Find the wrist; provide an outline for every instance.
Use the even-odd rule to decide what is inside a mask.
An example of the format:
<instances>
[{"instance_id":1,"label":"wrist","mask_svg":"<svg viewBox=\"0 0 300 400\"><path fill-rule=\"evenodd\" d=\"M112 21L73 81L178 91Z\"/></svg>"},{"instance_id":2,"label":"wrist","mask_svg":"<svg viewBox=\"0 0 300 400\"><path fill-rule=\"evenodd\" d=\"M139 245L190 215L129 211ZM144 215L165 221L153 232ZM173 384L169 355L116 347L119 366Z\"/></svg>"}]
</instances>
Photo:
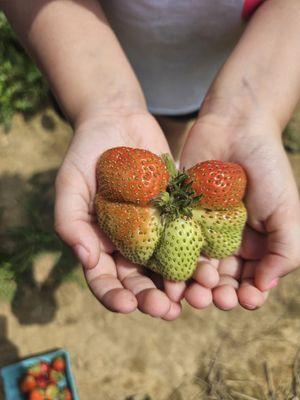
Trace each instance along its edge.
<instances>
[{"instance_id":1,"label":"wrist","mask_svg":"<svg viewBox=\"0 0 300 400\"><path fill-rule=\"evenodd\" d=\"M284 128L274 114L254 101L251 97L244 94L222 93L216 91L212 88L208 93L204 100L199 113L196 124L205 125L210 127L221 135L227 136L226 141L231 135L233 139L239 135L252 134L281 137L282 130Z\"/></svg>"},{"instance_id":2,"label":"wrist","mask_svg":"<svg viewBox=\"0 0 300 400\"><path fill-rule=\"evenodd\" d=\"M90 102L85 104L85 106L73 121L73 126L75 134L79 132L87 132L94 129L99 130L99 126L107 127L112 126L119 127L136 117L143 116L148 116L153 118L147 109L142 103L136 102L131 102L111 105L100 102ZM103 129L103 133L105 133L105 129ZM100 131L98 135L102 135Z\"/></svg>"},{"instance_id":3,"label":"wrist","mask_svg":"<svg viewBox=\"0 0 300 400\"><path fill-rule=\"evenodd\" d=\"M113 116L122 116L135 113L146 113L147 109L145 101L141 93L122 93L121 91L117 94L111 94L105 99L101 99L100 96L92 96L82 102L78 108L78 111L73 113L74 117L71 119L73 126L77 127L86 121L92 119L110 115Z\"/></svg>"}]
</instances>

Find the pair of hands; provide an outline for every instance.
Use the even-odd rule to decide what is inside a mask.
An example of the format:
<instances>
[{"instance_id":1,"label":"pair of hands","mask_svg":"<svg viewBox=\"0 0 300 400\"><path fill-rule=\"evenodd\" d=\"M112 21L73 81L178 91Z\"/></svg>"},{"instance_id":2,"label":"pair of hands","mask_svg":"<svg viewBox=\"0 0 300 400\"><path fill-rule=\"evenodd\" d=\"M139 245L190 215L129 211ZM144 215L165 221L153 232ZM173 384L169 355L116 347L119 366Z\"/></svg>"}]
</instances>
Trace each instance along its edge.
<instances>
[{"instance_id":1,"label":"pair of hands","mask_svg":"<svg viewBox=\"0 0 300 400\"><path fill-rule=\"evenodd\" d=\"M203 309L212 303L224 310L232 309L240 303L244 308L251 310L262 306L271 288L277 285L279 278L290 272L300 264L300 207L296 185L281 142L279 129L274 125L253 119L242 123L230 124L211 115L200 116L189 133L181 155L181 166L189 167L200 161L208 159L217 159L240 163L247 170L248 184L246 203L249 215L242 245L238 253L221 261L201 258L190 283L165 281L141 267L129 262L116 252L112 244L97 226L93 204L96 189L95 168L98 157L108 148L122 146L145 148L157 154L170 152L166 139L155 119L144 110L96 110L77 125L73 139L57 177L56 186L55 227L60 237L73 249L83 265L89 287L102 304L111 311L129 313L137 308L144 313L167 320L174 320L180 315L182 298L197 309Z\"/></svg>"}]
</instances>

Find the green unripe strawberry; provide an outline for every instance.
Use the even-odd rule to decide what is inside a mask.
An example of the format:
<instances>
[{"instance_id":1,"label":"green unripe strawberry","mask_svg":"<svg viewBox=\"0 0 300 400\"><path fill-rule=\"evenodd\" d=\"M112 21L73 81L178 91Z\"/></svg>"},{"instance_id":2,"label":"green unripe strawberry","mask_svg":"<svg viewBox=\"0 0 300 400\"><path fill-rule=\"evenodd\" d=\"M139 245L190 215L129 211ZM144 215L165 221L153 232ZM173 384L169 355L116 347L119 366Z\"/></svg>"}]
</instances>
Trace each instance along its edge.
<instances>
[{"instance_id":1,"label":"green unripe strawberry","mask_svg":"<svg viewBox=\"0 0 300 400\"><path fill-rule=\"evenodd\" d=\"M219 231L227 231L231 229L243 229L247 219L247 212L245 207L243 203L239 203L238 205L230 209L224 210L213 211L198 207L193 209L193 217L195 221L199 223L202 227L207 229L212 228Z\"/></svg>"},{"instance_id":2,"label":"green unripe strawberry","mask_svg":"<svg viewBox=\"0 0 300 400\"><path fill-rule=\"evenodd\" d=\"M179 281L188 279L194 272L203 242L203 236L200 227L191 219L187 217L179 217L175 219L168 221L165 226L161 239L153 257L151 259L148 264L149 268L160 274L165 278L170 280Z\"/></svg>"},{"instance_id":3,"label":"green unripe strawberry","mask_svg":"<svg viewBox=\"0 0 300 400\"><path fill-rule=\"evenodd\" d=\"M202 249L202 253L209 257L221 259L234 253L240 246L242 239L243 228L247 219L247 214L245 206L241 203L233 208L226 210L219 210L217 211L207 210L198 207L193 210L193 217L201 227L205 238L204 244Z\"/></svg>"},{"instance_id":4,"label":"green unripe strawberry","mask_svg":"<svg viewBox=\"0 0 300 400\"><path fill-rule=\"evenodd\" d=\"M45 396L47 400L57 400L59 395L60 390L56 384L50 383L46 388L45 392Z\"/></svg>"},{"instance_id":5,"label":"green unripe strawberry","mask_svg":"<svg viewBox=\"0 0 300 400\"><path fill-rule=\"evenodd\" d=\"M205 239L202 251L203 254L208 257L220 259L224 258L233 254L239 249L242 239L242 231L238 229L232 229L228 231L217 231L211 228L207 229L209 230L205 230Z\"/></svg>"},{"instance_id":6,"label":"green unripe strawberry","mask_svg":"<svg viewBox=\"0 0 300 400\"><path fill-rule=\"evenodd\" d=\"M96 194L95 204L99 225L110 238L118 250L129 260L135 263L145 265L152 255L158 243L163 227L162 221L158 210L150 206L146 207L127 203L121 203L113 202L104 199L101 195Z\"/></svg>"}]
</instances>

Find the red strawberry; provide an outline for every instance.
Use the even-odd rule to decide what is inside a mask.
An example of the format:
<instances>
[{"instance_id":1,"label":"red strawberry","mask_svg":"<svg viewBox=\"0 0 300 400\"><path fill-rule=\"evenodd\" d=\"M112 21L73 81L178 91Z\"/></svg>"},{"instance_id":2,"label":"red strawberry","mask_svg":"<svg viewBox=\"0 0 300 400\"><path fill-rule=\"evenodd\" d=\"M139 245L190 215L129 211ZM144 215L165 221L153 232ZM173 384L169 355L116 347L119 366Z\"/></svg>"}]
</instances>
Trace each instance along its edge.
<instances>
[{"instance_id":1,"label":"red strawberry","mask_svg":"<svg viewBox=\"0 0 300 400\"><path fill-rule=\"evenodd\" d=\"M106 200L117 201L131 202L136 204L145 205L159 194L165 190L170 178L166 165L160 157L146 150L127 147L116 147L105 151L99 159L96 168L97 190Z\"/></svg>"},{"instance_id":2,"label":"red strawberry","mask_svg":"<svg viewBox=\"0 0 300 400\"><path fill-rule=\"evenodd\" d=\"M204 208L215 210L226 209L233 207L239 204L245 194L246 184L246 175L242 167L238 164L228 162L224 162L216 160L211 160L197 164L188 170L187 173L189 177L188 182L192 182L192 188L195 192L195 196L203 195L202 196L198 203Z\"/></svg>"},{"instance_id":3,"label":"red strawberry","mask_svg":"<svg viewBox=\"0 0 300 400\"><path fill-rule=\"evenodd\" d=\"M40 364L41 374L44 375L48 374L50 368L50 364L49 363L45 361L41 361Z\"/></svg>"},{"instance_id":4,"label":"red strawberry","mask_svg":"<svg viewBox=\"0 0 300 400\"><path fill-rule=\"evenodd\" d=\"M56 371L61 372L65 371L66 365L65 361L63 357L56 357L52 362L51 367Z\"/></svg>"},{"instance_id":5,"label":"red strawberry","mask_svg":"<svg viewBox=\"0 0 300 400\"><path fill-rule=\"evenodd\" d=\"M48 384L49 381L47 376L41 376L37 378L36 377L36 382L38 387L42 389L45 389Z\"/></svg>"},{"instance_id":6,"label":"red strawberry","mask_svg":"<svg viewBox=\"0 0 300 400\"><path fill-rule=\"evenodd\" d=\"M22 393L27 393L34 389L36 386L36 380L34 376L30 375L27 374L26 376L21 379L20 384L20 389Z\"/></svg>"},{"instance_id":7,"label":"red strawberry","mask_svg":"<svg viewBox=\"0 0 300 400\"><path fill-rule=\"evenodd\" d=\"M39 389L34 389L30 394L28 398L30 400L46 400L45 395L43 390Z\"/></svg>"},{"instance_id":8,"label":"red strawberry","mask_svg":"<svg viewBox=\"0 0 300 400\"><path fill-rule=\"evenodd\" d=\"M72 394L69 388L64 388L60 394L60 400L71 400L73 399Z\"/></svg>"},{"instance_id":9,"label":"red strawberry","mask_svg":"<svg viewBox=\"0 0 300 400\"><path fill-rule=\"evenodd\" d=\"M59 388L54 384L52 383L48 385L45 391L45 399L48 400L56 400L58 398L59 392Z\"/></svg>"},{"instance_id":10,"label":"red strawberry","mask_svg":"<svg viewBox=\"0 0 300 400\"><path fill-rule=\"evenodd\" d=\"M49 370L50 366L50 364L44 361L41 361L37 363L28 368L28 373L33 376L36 377L43 376L47 374Z\"/></svg>"}]
</instances>

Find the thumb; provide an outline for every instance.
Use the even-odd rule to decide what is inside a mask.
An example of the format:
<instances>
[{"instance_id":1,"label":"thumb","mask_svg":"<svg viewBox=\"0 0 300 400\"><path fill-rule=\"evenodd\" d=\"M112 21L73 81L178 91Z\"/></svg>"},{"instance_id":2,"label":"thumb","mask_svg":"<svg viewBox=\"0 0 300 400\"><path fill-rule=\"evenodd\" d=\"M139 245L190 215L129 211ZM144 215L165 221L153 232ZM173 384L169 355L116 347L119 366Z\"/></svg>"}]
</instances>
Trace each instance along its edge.
<instances>
[{"instance_id":1,"label":"thumb","mask_svg":"<svg viewBox=\"0 0 300 400\"><path fill-rule=\"evenodd\" d=\"M226 159L226 147L223 143L222 135L219 135L218 140L216 140L216 136L219 132L214 126L213 128L202 123L200 119L194 124L187 136L184 144L182 150L180 160L180 167L183 168L183 167L187 169L200 162L213 159Z\"/></svg>"},{"instance_id":2,"label":"thumb","mask_svg":"<svg viewBox=\"0 0 300 400\"><path fill-rule=\"evenodd\" d=\"M109 252L112 251L112 246L107 238L102 234L93 221L93 219L89 212L88 199L82 194L76 190L76 186L72 185L61 176L59 175L56 181L55 218L55 229L60 238L71 247L85 268L94 268L99 262L101 250Z\"/></svg>"},{"instance_id":3,"label":"thumb","mask_svg":"<svg viewBox=\"0 0 300 400\"><path fill-rule=\"evenodd\" d=\"M255 284L260 290L264 291L276 286L280 277L282 277L293 271L300 263L300 250L299 246L300 228L300 221L293 221L291 222L283 221L281 227L277 230L272 231L268 235L268 252L258 263L255 274Z\"/></svg>"}]
</instances>

